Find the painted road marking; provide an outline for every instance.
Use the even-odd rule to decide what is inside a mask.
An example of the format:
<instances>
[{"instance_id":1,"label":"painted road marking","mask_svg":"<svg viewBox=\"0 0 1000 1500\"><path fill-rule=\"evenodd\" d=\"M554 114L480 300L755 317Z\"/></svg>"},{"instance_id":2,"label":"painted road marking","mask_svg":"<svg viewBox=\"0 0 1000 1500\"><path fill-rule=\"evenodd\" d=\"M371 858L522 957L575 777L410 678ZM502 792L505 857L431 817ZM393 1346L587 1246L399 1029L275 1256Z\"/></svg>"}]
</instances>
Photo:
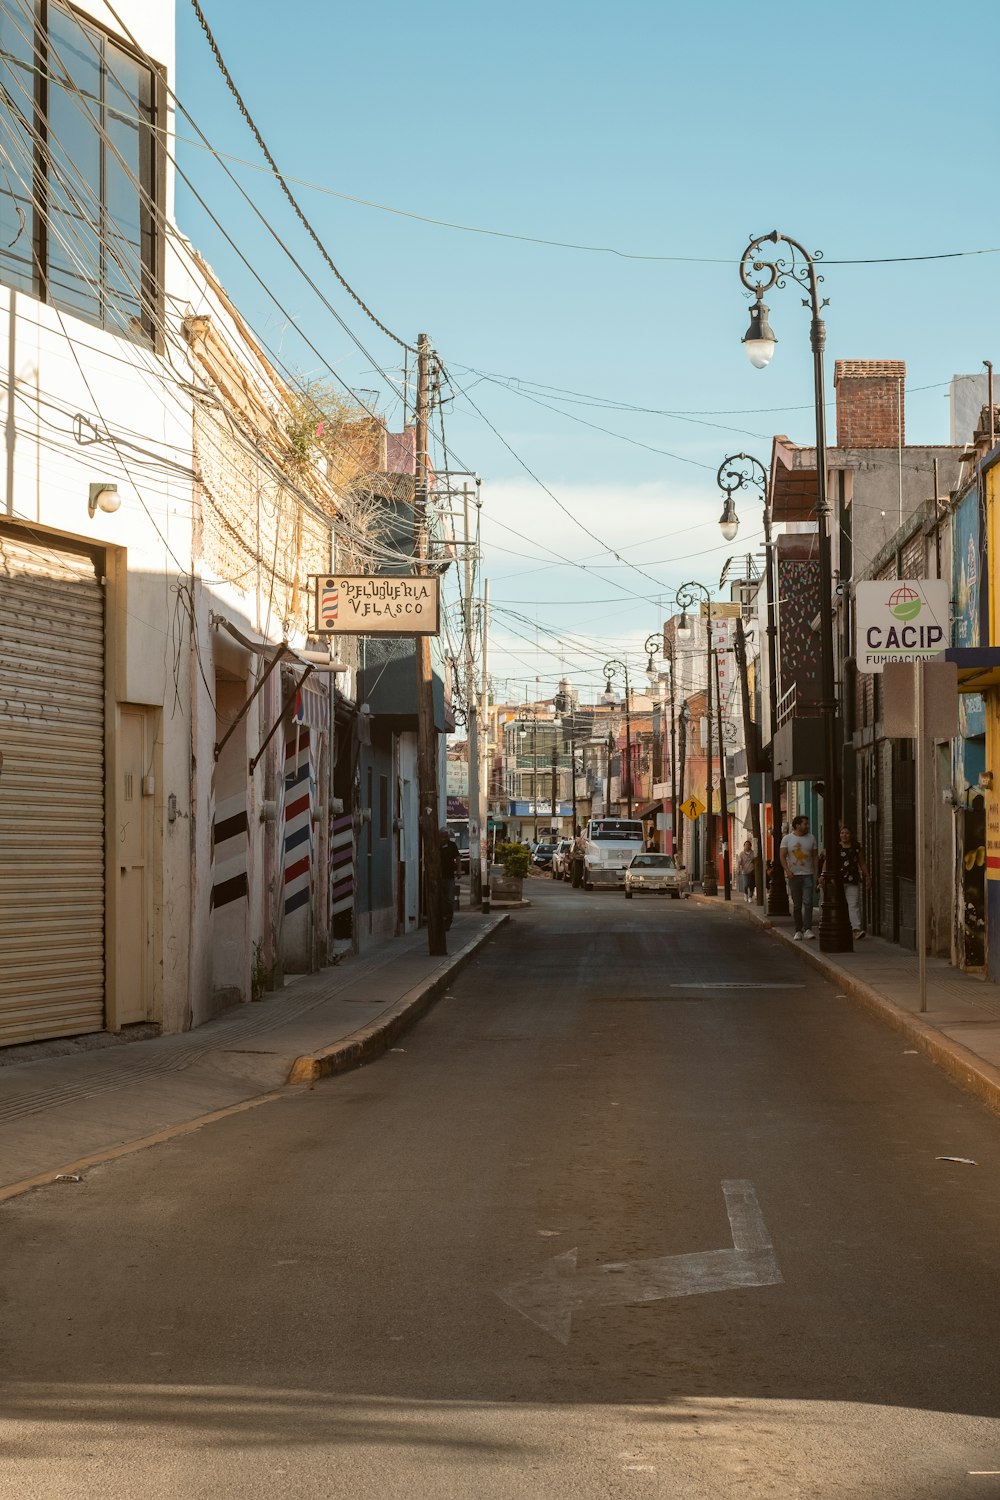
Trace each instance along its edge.
<instances>
[{"instance_id":1,"label":"painted road marking","mask_svg":"<svg viewBox=\"0 0 1000 1500\"><path fill-rule=\"evenodd\" d=\"M800 982L670 982L669 987L679 989L802 989L807 986Z\"/></svg>"},{"instance_id":2,"label":"painted road marking","mask_svg":"<svg viewBox=\"0 0 1000 1500\"><path fill-rule=\"evenodd\" d=\"M722 1182L734 1248L603 1265L589 1271L577 1272L577 1248L555 1257L536 1272L498 1291L499 1298L565 1346L570 1340L573 1313L586 1306L622 1305L743 1288L780 1284L783 1279L751 1183L745 1179Z\"/></svg>"}]
</instances>

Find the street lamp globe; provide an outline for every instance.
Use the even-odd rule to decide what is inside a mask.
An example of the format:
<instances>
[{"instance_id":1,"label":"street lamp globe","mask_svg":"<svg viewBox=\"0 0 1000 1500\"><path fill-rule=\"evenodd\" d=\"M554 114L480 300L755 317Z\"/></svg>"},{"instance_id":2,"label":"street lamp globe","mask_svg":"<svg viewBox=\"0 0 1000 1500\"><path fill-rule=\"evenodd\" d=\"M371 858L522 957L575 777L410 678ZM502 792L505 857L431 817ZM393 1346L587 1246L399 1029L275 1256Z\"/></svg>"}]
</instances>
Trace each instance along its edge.
<instances>
[{"instance_id":1,"label":"street lamp globe","mask_svg":"<svg viewBox=\"0 0 1000 1500\"><path fill-rule=\"evenodd\" d=\"M678 638L684 641L689 641L692 636L692 627L686 609L683 609L676 633Z\"/></svg>"},{"instance_id":2,"label":"street lamp globe","mask_svg":"<svg viewBox=\"0 0 1000 1500\"><path fill-rule=\"evenodd\" d=\"M647 678L651 686L656 686L658 680L660 675L654 663L652 652L650 652L648 658L646 673Z\"/></svg>"},{"instance_id":3,"label":"street lamp globe","mask_svg":"<svg viewBox=\"0 0 1000 1500\"><path fill-rule=\"evenodd\" d=\"M606 681L605 689L602 695L602 702L609 706L613 705L617 700L616 695L611 684L610 677Z\"/></svg>"},{"instance_id":4,"label":"street lamp globe","mask_svg":"<svg viewBox=\"0 0 1000 1500\"><path fill-rule=\"evenodd\" d=\"M727 541L735 540L739 527L739 519L735 507L735 502L730 494L725 500L723 512L720 518L719 525L722 536Z\"/></svg>"},{"instance_id":5,"label":"street lamp globe","mask_svg":"<svg viewBox=\"0 0 1000 1500\"><path fill-rule=\"evenodd\" d=\"M758 289L756 299L750 310L750 321L748 329L742 340L749 360L755 368L763 369L770 363L777 340L768 322L768 309L762 299L762 292Z\"/></svg>"}]
</instances>

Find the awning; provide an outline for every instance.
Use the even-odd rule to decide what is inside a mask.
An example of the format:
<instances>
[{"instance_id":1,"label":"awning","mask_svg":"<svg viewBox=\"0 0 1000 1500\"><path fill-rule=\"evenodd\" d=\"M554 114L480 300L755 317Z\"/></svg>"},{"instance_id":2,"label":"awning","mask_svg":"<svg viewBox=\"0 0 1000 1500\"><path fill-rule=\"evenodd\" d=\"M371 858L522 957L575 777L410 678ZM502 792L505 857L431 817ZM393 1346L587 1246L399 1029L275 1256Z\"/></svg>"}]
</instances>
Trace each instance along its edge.
<instances>
[{"instance_id":1,"label":"awning","mask_svg":"<svg viewBox=\"0 0 1000 1500\"><path fill-rule=\"evenodd\" d=\"M654 816L662 812L664 801L669 799L659 799L642 805L637 811L636 816L641 819L646 819Z\"/></svg>"},{"instance_id":2,"label":"awning","mask_svg":"<svg viewBox=\"0 0 1000 1500\"><path fill-rule=\"evenodd\" d=\"M1000 686L1000 646L985 646L987 647L947 648L943 654L944 660L956 663L958 670L958 693L980 693Z\"/></svg>"}]
</instances>

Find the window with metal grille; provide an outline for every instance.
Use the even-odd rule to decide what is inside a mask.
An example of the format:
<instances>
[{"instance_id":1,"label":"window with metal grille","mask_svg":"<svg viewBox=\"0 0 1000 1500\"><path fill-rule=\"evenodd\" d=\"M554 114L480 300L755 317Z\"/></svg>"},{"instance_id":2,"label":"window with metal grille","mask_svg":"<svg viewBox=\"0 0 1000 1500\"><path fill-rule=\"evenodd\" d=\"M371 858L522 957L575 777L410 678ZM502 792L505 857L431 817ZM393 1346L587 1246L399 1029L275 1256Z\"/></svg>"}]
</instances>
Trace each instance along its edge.
<instances>
[{"instance_id":1,"label":"window with metal grille","mask_svg":"<svg viewBox=\"0 0 1000 1500\"><path fill-rule=\"evenodd\" d=\"M156 302L156 235L153 209L156 175L154 72L116 42L53 0L13 0L0 10L0 280L114 332L152 343Z\"/></svg>"}]
</instances>

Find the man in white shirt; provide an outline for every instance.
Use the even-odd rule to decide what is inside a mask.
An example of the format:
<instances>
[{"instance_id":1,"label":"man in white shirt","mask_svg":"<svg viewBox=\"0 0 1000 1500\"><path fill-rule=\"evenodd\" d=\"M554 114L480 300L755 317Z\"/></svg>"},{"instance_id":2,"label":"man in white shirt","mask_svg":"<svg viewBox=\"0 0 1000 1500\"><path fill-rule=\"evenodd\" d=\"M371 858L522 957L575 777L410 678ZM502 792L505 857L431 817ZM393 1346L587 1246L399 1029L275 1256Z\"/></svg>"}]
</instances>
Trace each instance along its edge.
<instances>
[{"instance_id":1,"label":"man in white shirt","mask_svg":"<svg viewBox=\"0 0 1000 1500\"><path fill-rule=\"evenodd\" d=\"M807 816L800 815L792 820L791 831L782 839L780 847L780 861L787 878L793 913L794 927L794 941L813 940L812 918L817 860L817 845L815 837L810 833Z\"/></svg>"}]
</instances>

